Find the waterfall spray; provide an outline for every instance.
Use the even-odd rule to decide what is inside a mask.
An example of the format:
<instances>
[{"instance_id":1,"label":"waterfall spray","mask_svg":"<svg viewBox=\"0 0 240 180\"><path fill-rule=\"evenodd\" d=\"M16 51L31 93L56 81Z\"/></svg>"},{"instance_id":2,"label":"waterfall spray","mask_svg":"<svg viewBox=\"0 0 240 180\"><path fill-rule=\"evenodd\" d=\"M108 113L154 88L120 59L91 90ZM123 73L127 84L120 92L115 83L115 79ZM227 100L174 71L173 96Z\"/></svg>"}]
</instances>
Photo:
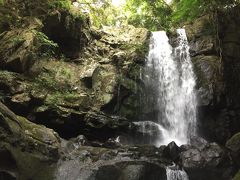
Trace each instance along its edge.
<instances>
[{"instance_id":1,"label":"waterfall spray","mask_svg":"<svg viewBox=\"0 0 240 180\"><path fill-rule=\"evenodd\" d=\"M169 39L164 31L153 32L150 40L149 53L146 66L144 79L146 86L146 90L148 98L147 103L150 108L158 110L157 118L153 121L159 125L159 131L161 131L161 136L155 144L158 145L171 143L169 142L174 141L179 145L188 143L192 135L195 135L196 131L196 97L194 89L195 85L195 79L192 65L189 53L189 48L186 34L184 29L177 29L178 37L178 46L173 49L169 43Z\"/></svg>"}]
</instances>

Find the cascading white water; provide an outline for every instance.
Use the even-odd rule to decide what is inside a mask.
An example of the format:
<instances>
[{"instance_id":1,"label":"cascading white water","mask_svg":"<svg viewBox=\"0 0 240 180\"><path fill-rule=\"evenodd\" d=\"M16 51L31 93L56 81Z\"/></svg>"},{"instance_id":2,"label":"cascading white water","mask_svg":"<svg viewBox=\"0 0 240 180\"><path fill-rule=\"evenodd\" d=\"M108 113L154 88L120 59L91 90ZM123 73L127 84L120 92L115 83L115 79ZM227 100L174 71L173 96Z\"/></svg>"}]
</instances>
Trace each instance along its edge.
<instances>
[{"instance_id":1,"label":"cascading white water","mask_svg":"<svg viewBox=\"0 0 240 180\"><path fill-rule=\"evenodd\" d=\"M172 169L168 167L166 170L167 180L189 180L187 173L183 170Z\"/></svg>"},{"instance_id":2,"label":"cascading white water","mask_svg":"<svg viewBox=\"0 0 240 180\"><path fill-rule=\"evenodd\" d=\"M180 69L179 69L181 81L181 87L180 85L181 91L181 98L182 96L184 102L184 106L182 110L184 111L184 117L186 120L188 125L187 128L187 133L188 141L191 136L197 135L196 134L196 125L197 105L197 101L195 89L196 82L192 64L189 51L189 47L185 29L177 29L178 37L178 41L179 45L175 48L174 55L174 56L178 61L176 62L180 63Z\"/></svg>"},{"instance_id":3,"label":"cascading white water","mask_svg":"<svg viewBox=\"0 0 240 180\"><path fill-rule=\"evenodd\" d=\"M150 40L149 53L145 70L145 83L147 86L147 91L149 95L147 105L158 112L155 122L159 124L159 129L162 135L156 143L156 145L167 144L174 140L179 145L188 143L190 136L195 134L196 114L196 96L194 92L195 82L193 70L189 53L189 48L186 35L184 29L177 29L178 37L178 46L173 49L169 43L169 39L164 31L153 32Z\"/></svg>"}]
</instances>

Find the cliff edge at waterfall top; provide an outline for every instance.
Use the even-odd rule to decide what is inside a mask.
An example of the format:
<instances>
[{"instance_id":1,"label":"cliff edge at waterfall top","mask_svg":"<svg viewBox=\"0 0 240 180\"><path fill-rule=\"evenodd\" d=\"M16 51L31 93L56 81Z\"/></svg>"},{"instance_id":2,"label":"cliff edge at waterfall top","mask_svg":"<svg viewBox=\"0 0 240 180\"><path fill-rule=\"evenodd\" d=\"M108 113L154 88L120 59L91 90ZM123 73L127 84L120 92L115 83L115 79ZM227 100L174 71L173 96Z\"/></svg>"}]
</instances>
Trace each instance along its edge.
<instances>
[{"instance_id":1,"label":"cliff edge at waterfall top","mask_svg":"<svg viewBox=\"0 0 240 180\"><path fill-rule=\"evenodd\" d=\"M125 0L0 0L0 180L207 180L240 180L240 60L240 24L240 0L173 0L169 1Z\"/></svg>"}]
</instances>

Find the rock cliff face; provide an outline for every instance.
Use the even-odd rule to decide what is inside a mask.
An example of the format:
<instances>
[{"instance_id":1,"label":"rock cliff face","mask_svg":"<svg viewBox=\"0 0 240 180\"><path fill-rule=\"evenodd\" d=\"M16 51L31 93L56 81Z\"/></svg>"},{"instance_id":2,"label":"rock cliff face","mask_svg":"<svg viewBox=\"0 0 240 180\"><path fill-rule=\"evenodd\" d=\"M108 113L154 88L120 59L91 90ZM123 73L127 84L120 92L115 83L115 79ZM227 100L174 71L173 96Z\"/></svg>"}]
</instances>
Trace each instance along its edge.
<instances>
[{"instance_id":1,"label":"rock cliff face","mask_svg":"<svg viewBox=\"0 0 240 180\"><path fill-rule=\"evenodd\" d=\"M240 48L239 44L240 38L239 12L237 8L227 14L219 14L217 23L209 16L200 17L195 23L186 25L191 48L191 54L195 69L197 81L197 89L199 96L199 125L200 133L209 140L222 144L209 143L200 138L193 139L192 144L179 147L173 142L166 146L156 147L148 145L133 145L141 142L142 135L146 138L132 122L146 115L141 111L142 105L140 100L144 90L144 83L141 78L141 70L143 69L148 48L149 31L145 29L126 26L120 28L104 27L100 30L93 29L90 25L88 17L72 7L54 0L25 1L24 0L6 1L5 5L0 7L0 44L0 179L31 179L38 180L67 179L100 180L109 179L134 180L147 180L166 179L166 167L175 163L186 170L192 180L215 179L230 180L239 168L239 134L233 135L240 131L239 116L239 90L238 63Z\"/></svg>"},{"instance_id":2,"label":"rock cliff face","mask_svg":"<svg viewBox=\"0 0 240 180\"><path fill-rule=\"evenodd\" d=\"M239 33L240 26L235 22L239 22L239 7L235 7L231 11L225 12L220 12L216 15L212 16L204 16L197 19L195 23L190 24L186 26L190 42L192 61L193 61L197 78L197 88L199 100L199 124L200 134L201 134L209 139L216 141L223 144L234 134L240 131L239 116L239 77L238 60L240 57L238 53L240 49L239 43L238 42L240 38Z\"/></svg>"},{"instance_id":3,"label":"rock cliff face","mask_svg":"<svg viewBox=\"0 0 240 180\"><path fill-rule=\"evenodd\" d=\"M68 138L83 134L90 138L105 140L110 137L116 136L118 131L127 132L131 126L131 121L137 118L140 105L138 101L142 85L139 77L141 68L144 62L145 55L147 52L146 44L148 39L149 33L146 29L135 28L131 26L127 26L122 28L111 28L105 27L100 30L95 30L90 28L88 17L82 14L76 14L73 6L69 9L53 8L51 3L47 1L44 4L49 3L47 14L42 17L41 13L33 18L28 17L29 14L21 14L25 9L21 9L24 3L19 1L15 8L19 9L19 14L23 20L21 26L15 26L1 34L0 40L3 45L0 49L0 67L2 70L0 73L0 95L3 102L7 105L17 114L26 117L33 122L43 124L53 129L59 133L61 137ZM124 118L110 117L112 116L120 116ZM36 13L32 8L31 13ZM11 6L8 3L4 6Z\"/></svg>"},{"instance_id":4,"label":"rock cliff face","mask_svg":"<svg viewBox=\"0 0 240 180\"><path fill-rule=\"evenodd\" d=\"M236 7L226 12L218 12L218 14L205 16L201 17L191 24L186 25L189 41L190 39L190 51L194 65L197 81L197 89L199 100L199 134L211 141L215 141L223 145L226 143L227 150L228 148L236 164L237 164L238 155L239 139L237 134L240 130L239 113L239 68L239 53L240 49L239 42L240 38L239 31L240 26L237 22L239 21L239 7ZM240 166L236 166L237 170ZM237 179L238 175L234 178Z\"/></svg>"}]
</instances>

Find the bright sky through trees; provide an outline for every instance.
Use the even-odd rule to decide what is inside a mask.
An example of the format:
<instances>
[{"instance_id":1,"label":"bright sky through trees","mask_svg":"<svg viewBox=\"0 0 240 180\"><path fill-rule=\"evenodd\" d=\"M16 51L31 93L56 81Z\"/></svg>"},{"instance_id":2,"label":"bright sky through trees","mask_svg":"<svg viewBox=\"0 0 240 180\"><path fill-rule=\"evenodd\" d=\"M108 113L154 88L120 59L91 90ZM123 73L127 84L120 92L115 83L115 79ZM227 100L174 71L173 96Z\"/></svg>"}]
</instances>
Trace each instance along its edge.
<instances>
[{"instance_id":1,"label":"bright sky through trees","mask_svg":"<svg viewBox=\"0 0 240 180\"><path fill-rule=\"evenodd\" d=\"M173 1L171 0L165 0L166 3L169 4Z\"/></svg>"},{"instance_id":2,"label":"bright sky through trees","mask_svg":"<svg viewBox=\"0 0 240 180\"><path fill-rule=\"evenodd\" d=\"M116 6L117 7L125 4L126 2L126 0L112 0L113 7L114 6Z\"/></svg>"}]
</instances>

